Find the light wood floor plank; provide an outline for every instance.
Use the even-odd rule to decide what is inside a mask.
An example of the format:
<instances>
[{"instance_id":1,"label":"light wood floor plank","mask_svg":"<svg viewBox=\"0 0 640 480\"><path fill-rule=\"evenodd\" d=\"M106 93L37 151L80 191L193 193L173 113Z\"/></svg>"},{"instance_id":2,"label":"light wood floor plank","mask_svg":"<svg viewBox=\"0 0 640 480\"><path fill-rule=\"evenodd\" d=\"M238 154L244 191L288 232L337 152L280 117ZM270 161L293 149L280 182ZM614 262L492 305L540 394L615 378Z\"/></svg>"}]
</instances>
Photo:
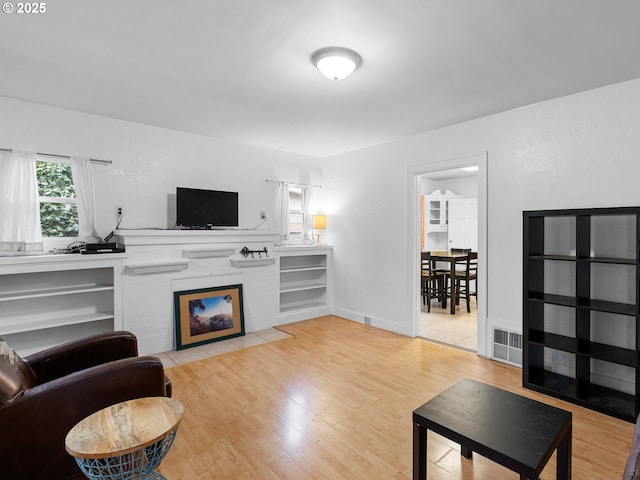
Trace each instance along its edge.
<instances>
[{"instance_id":1,"label":"light wood floor plank","mask_svg":"<svg viewBox=\"0 0 640 480\"><path fill-rule=\"evenodd\" d=\"M211 479L292 480L410 480L412 473L412 411L460 379L469 377L573 412L573 478L579 480L611 480L621 477L631 440L634 425L522 388L520 369L479 357L473 353L418 339L413 339L331 316L280 327L292 337L166 369L173 383L174 397L183 403L185 410L176 441L158 471L173 480ZM463 459L455 443L429 432L428 471L430 480L499 480L518 479L517 475L477 455L471 460ZM540 479L555 479L555 454Z\"/></svg>"}]
</instances>

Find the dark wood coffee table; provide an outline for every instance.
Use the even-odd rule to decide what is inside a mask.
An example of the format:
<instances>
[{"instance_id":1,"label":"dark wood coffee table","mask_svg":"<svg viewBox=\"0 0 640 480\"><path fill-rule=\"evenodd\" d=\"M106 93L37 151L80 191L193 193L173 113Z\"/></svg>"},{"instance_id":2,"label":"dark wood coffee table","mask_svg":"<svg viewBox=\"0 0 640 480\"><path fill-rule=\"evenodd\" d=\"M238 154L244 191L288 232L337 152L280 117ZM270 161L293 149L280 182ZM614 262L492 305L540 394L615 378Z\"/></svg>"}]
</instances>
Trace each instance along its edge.
<instances>
[{"instance_id":1,"label":"dark wood coffee table","mask_svg":"<svg viewBox=\"0 0 640 480\"><path fill-rule=\"evenodd\" d=\"M537 480L553 452L557 449L557 480L571 480L571 457L572 413L469 379L464 379L413 411L413 480L423 480L427 479L427 431L431 430L461 445L461 455L470 459L473 451L519 474L521 479Z\"/></svg>"}]
</instances>

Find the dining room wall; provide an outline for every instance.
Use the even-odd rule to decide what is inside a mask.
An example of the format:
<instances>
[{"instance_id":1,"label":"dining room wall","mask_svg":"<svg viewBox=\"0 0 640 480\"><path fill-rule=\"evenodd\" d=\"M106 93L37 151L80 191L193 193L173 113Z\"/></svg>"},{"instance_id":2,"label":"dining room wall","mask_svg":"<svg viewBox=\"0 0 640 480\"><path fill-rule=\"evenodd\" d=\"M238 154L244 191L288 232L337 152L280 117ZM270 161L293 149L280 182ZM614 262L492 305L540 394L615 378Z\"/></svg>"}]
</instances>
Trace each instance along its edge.
<instances>
[{"instance_id":1,"label":"dining room wall","mask_svg":"<svg viewBox=\"0 0 640 480\"><path fill-rule=\"evenodd\" d=\"M334 311L359 322L367 318L375 325L405 334L411 332L412 310L418 305L408 305L406 292L411 284L408 263L414 256L408 252L407 188L409 168L488 151L487 286L487 331L494 325L517 331L522 331L522 214L523 210L640 205L640 189L636 186L640 173L640 136L636 133L640 120L640 79L638 79L531 105L419 134L402 140L325 159L322 174L324 203L332 217L331 229L325 233L325 239L335 244L335 287ZM486 354L489 345L479 345L479 352Z\"/></svg>"}]
</instances>

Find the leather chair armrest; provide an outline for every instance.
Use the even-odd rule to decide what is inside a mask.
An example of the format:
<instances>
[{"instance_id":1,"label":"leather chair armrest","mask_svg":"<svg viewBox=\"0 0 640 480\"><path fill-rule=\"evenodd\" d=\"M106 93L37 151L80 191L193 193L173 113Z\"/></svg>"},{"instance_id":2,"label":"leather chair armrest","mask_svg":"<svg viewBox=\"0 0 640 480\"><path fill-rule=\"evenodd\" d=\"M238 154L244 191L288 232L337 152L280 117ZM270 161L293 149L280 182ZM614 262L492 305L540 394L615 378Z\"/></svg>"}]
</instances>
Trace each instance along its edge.
<instances>
[{"instance_id":1,"label":"leather chair armrest","mask_svg":"<svg viewBox=\"0 0 640 480\"><path fill-rule=\"evenodd\" d=\"M134 357L138 356L137 340L134 334L124 331L114 331L90 336L47 349L24 358L25 363L33 370L38 384L46 383L54 379L59 378L74 372L119 359Z\"/></svg>"},{"instance_id":2,"label":"leather chair armrest","mask_svg":"<svg viewBox=\"0 0 640 480\"><path fill-rule=\"evenodd\" d=\"M164 369L160 360L154 357L135 357L116 361L84 370L29 389L19 398L0 410L0 423L3 433L0 437L0 462L3 479L43 479L56 478L67 479L80 471L73 458L65 451L64 440L69 430L78 422L90 414L113 404L136 398L154 396L166 396Z\"/></svg>"}]
</instances>

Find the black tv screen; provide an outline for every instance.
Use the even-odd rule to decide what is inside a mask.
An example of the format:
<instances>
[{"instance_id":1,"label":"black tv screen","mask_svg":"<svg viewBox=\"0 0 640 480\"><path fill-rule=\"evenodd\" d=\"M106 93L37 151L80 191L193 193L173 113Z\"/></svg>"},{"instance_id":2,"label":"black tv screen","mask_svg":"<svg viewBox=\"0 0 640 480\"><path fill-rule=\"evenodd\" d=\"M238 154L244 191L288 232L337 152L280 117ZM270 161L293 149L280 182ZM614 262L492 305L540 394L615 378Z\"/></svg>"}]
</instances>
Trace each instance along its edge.
<instances>
[{"instance_id":1,"label":"black tv screen","mask_svg":"<svg viewBox=\"0 0 640 480\"><path fill-rule=\"evenodd\" d=\"M200 228L215 227L238 227L238 192L233 192L219 191L177 187L176 192L176 226Z\"/></svg>"}]
</instances>

